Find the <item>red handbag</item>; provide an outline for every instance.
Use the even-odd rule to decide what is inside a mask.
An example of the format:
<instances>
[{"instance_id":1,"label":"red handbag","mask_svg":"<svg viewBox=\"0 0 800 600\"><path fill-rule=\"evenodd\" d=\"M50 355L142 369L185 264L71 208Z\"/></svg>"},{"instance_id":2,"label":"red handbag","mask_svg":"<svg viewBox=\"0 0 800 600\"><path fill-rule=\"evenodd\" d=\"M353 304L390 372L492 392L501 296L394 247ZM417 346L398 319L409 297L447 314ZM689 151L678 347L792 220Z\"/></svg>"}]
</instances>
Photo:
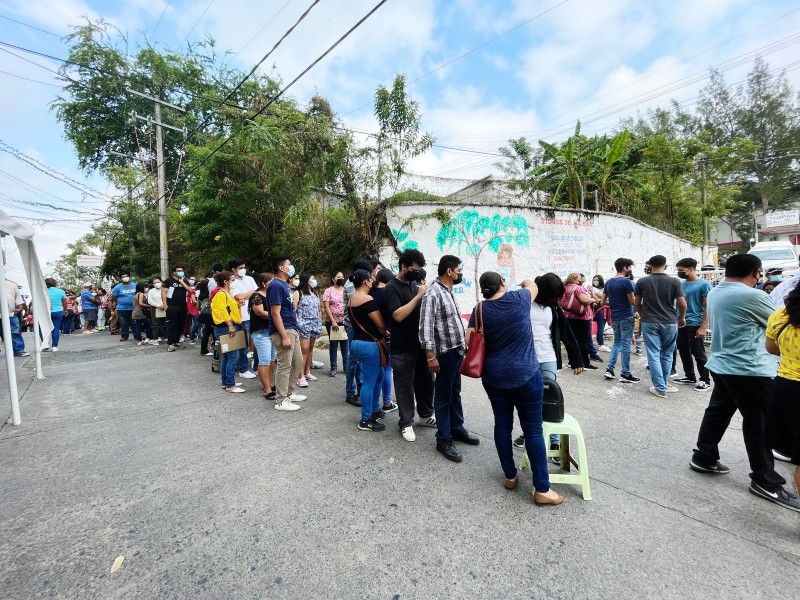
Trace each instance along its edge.
<instances>
[{"instance_id":1,"label":"red handbag","mask_svg":"<svg viewBox=\"0 0 800 600\"><path fill-rule=\"evenodd\" d=\"M459 374L473 378L481 378L486 351L484 337L484 325L482 311L482 307L483 301L476 306L475 317L475 329L470 335L468 342L468 347L466 355L459 369Z\"/></svg>"}]
</instances>

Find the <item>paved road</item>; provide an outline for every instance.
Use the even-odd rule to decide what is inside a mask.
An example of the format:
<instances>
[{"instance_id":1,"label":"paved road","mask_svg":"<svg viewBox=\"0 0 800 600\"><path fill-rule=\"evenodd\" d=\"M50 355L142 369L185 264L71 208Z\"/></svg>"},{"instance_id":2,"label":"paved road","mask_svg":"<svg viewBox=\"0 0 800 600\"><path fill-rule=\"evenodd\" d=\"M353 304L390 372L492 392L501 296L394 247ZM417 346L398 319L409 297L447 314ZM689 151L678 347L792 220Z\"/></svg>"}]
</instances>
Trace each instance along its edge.
<instances>
[{"instance_id":1,"label":"paved road","mask_svg":"<svg viewBox=\"0 0 800 600\"><path fill-rule=\"evenodd\" d=\"M417 443L403 442L391 413L384 434L357 431L358 410L343 402L343 376L314 381L301 412L278 413L254 391L239 395L223 394L206 358L194 348L167 354L165 349L122 344L110 335L66 336L59 354L44 355L46 380L33 382L22 399L23 426L0 429L0 598L621 598L797 598L800 587L800 516L748 494L748 467L737 419L722 444L723 460L732 468L729 476L708 477L689 471L687 464L708 395L687 389L663 402L648 394L645 383L627 387L602 380L602 371L562 376L570 413L580 421L588 441L593 500L583 501L576 486L555 486L567 496L562 507L537 508L531 503L529 471L516 491L504 491L493 442L491 410L478 381L464 381L466 425L483 439L480 446L463 448L464 463L452 464L434 451L434 430L419 428ZM644 360L635 358L634 371L644 376ZM116 573L109 572L118 555L125 559ZM789 479L790 469L782 462L777 469ZM33 373L31 360L22 367L29 378ZM5 399L0 418L9 410Z\"/></svg>"}]
</instances>

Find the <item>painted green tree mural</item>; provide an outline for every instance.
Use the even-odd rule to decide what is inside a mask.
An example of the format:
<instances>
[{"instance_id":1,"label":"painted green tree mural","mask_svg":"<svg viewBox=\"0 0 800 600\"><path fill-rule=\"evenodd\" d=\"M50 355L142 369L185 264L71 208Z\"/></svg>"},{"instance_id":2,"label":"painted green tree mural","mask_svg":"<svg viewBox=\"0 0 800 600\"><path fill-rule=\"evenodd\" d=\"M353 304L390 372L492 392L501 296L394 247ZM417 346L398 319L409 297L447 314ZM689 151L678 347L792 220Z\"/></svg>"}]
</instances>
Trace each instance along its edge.
<instances>
[{"instance_id":1,"label":"painted green tree mural","mask_svg":"<svg viewBox=\"0 0 800 600\"><path fill-rule=\"evenodd\" d=\"M528 225L524 217L517 215L502 216L498 213L491 216L481 216L477 210L465 210L442 224L436 238L439 251L447 250L459 254L463 252L474 260L474 273L473 277L476 302L479 301L479 263L481 254L487 247L494 252L498 251L503 243L521 247L528 247L529 243Z\"/></svg>"}]
</instances>

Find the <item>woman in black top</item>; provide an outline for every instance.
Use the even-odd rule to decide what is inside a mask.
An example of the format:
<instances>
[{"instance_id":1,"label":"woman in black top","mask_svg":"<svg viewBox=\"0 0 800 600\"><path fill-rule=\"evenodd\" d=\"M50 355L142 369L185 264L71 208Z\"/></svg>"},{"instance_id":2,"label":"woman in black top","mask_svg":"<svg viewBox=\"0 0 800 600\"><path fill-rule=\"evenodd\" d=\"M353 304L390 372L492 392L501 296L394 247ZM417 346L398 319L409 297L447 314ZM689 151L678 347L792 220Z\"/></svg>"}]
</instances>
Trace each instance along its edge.
<instances>
[{"instance_id":1,"label":"woman in black top","mask_svg":"<svg viewBox=\"0 0 800 600\"><path fill-rule=\"evenodd\" d=\"M369 295L374 282L372 275L367 270L357 270L351 275L350 280L356 288L355 293L350 296L348 306L349 316L353 330L354 338L351 344L351 350L360 361L362 378L361 397L362 416L357 428L364 431L379 431L385 429L385 425L378 420L385 416L380 406L380 398L383 375L383 367L381 361L381 346L386 335L385 325L378 306L374 299Z\"/></svg>"},{"instance_id":2,"label":"woman in black top","mask_svg":"<svg viewBox=\"0 0 800 600\"><path fill-rule=\"evenodd\" d=\"M258 359L257 371L263 390L265 398L274 400L276 396L272 386L276 357L276 350L273 345L268 331L270 320L270 310L267 304L267 289L274 276L272 273L261 273L256 280L259 287L251 296L248 301L250 314L250 335L257 353Z\"/></svg>"}]
</instances>

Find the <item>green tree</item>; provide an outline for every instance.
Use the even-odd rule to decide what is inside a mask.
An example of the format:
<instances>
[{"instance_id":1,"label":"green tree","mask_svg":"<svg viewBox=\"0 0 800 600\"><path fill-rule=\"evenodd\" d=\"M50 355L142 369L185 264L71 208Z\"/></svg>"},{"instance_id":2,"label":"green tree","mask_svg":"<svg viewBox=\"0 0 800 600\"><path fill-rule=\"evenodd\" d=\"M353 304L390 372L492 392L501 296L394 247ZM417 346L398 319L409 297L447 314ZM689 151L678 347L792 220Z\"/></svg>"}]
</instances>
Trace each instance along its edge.
<instances>
[{"instance_id":1,"label":"green tree","mask_svg":"<svg viewBox=\"0 0 800 600\"><path fill-rule=\"evenodd\" d=\"M542 166L544 153L543 148L535 148L523 137L508 140L508 145L500 147L497 151L504 156L504 160L494 163L495 167L499 169L508 180L508 187L518 198L526 200L532 206L539 205L542 199L541 178L537 171Z\"/></svg>"},{"instance_id":2,"label":"green tree","mask_svg":"<svg viewBox=\"0 0 800 600\"><path fill-rule=\"evenodd\" d=\"M573 135L569 137L565 143L559 146L540 140L539 144L544 150L544 163L536 171L536 175L549 185L552 190L552 206L565 205L580 209L584 201L587 187L590 182L591 172L594 166L594 157L599 148L604 144L604 140L596 139L589 140L580 134L580 122L578 122Z\"/></svg>"}]
</instances>

